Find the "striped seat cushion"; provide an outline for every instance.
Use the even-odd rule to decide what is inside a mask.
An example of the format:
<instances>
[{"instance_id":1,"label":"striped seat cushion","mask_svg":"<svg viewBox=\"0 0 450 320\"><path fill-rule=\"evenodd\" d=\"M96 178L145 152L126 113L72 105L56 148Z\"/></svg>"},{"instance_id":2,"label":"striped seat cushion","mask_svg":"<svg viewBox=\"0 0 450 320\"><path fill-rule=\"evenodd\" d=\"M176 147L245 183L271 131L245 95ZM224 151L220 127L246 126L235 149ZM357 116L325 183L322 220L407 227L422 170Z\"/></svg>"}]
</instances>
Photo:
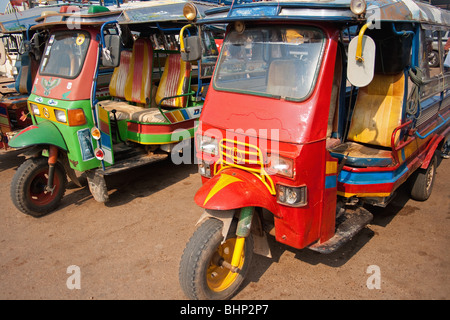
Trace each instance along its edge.
<instances>
[{"instance_id":1,"label":"striped seat cushion","mask_svg":"<svg viewBox=\"0 0 450 320\"><path fill-rule=\"evenodd\" d=\"M127 78L125 88L125 99L130 102L135 102L141 104L149 105L151 96L151 80L153 64L153 48L149 39L139 39L134 42L133 50L130 62L130 67Z\"/></svg>"},{"instance_id":2,"label":"striped seat cushion","mask_svg":"<svg viewBox=\"0 0 450 320\"><path fill-rule=\"evenodd\" d=\"M125 87L129 71L132 52L125 50L121 52L120 61L120 65L115 68L110 82L109 89L111 96L112 96L124 99L125 97Z\"/></svg>"},{"instance_id":3,"label":"striped seat cushion","mask_svg":"<svg viewBox=\"0 0 450 320\"><path fill-rule=\"evenodd\" d=\"M145 108L131 105L124 101L114 101L111 100L107 101L102 101L99 103L101 107L110 112L110 118L114 120L114 116L111 111L116 109L116 120L129 120L148 123L159 123L166 122L165 118L161 113L159 109L155 108Z\"/></svg>"},{"instance_id":4,"label":"striped seat cushion","mask_svg":"<svg viewBox=\"0 0 450 320\"><path fill-rule=\"evenodd\" d=\"M190 72L191 70L190 64L182 60L180 54L176 53L174 54L170 54L166 60L163 74L155 98L157 104L160 104L163 98L171 97L187 93L189 89ZM187 97L180 97L165 100L162 102L162 106L177 107L181 108L186 106Z\"/></svg>"}]
</instances>

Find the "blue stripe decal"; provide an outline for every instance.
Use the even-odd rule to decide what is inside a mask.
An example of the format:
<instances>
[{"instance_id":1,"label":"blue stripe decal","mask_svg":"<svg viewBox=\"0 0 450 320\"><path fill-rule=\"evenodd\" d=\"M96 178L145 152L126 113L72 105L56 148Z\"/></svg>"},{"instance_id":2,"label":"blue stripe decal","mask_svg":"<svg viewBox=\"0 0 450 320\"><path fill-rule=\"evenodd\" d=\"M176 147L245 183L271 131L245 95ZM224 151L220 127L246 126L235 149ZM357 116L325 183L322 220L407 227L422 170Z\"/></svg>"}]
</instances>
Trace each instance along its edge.
<instances>
[{"instance_id":1,"label":"blue stripe decal","mask_svg":"<svg viewBox=\"0 0 450 320\"><path fill-rule=\"evenodd\" d=\"M405 163L396 170L394 171L370 172L350 172L342 170L338 177L338 181L345 184L364 185L378 184L389 183L393 183L397 181L401 177L409 170Z\"/></svg>"},{"instance_id":2,"label":"blue stripe decal","mask_svg":"<svg viewBox=\"0 0 450 320\"><path fill-rule=\"evenodd\" d=\"M326 189L331 188L336 188L337 184L337 182L336 175L332 175L330 176L326 176L325 179L325 187Z\"/></svg>"},{"instance_id":3,"label":"blue stripe decal","mask_svg":"<svg viewBox=\"0 0 450 320\"><path fill-rule=\"evenodd\" d=\"M185 120L189 120L190 118L187 112L185 111L187 110L181 109L181 111L185 119Z\"/></svg>"},{"instance_id":4,"label":"blue stripe decal","mask_svg":"<svg viewBox=\"0 0 450 320\"><path fill-rule=\"evenodd\" d=\"M111 149L111 137L107 134L101 131L101 143L102 147L107 147L105 148Z\"/></svg>"}]
</instances>

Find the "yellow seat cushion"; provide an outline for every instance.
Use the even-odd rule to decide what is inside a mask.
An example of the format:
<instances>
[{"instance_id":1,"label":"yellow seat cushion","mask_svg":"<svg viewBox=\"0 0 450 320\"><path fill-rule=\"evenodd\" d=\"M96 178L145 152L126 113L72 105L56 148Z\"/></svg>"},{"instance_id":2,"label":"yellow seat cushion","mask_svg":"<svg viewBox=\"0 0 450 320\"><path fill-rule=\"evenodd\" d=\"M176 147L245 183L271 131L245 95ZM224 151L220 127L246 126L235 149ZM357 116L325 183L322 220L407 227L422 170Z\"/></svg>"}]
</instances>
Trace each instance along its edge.
<instances>
[{"instance_id":1,"label":"yellow seat cushion","mask_svg":"<svg viewBox=\"0 0 450 320\"><path fill-rule=\"evenodd\" d=\"M391 137L394 129L401 124L405 82L404 73L394 75L376 75L372 81L368 86L359 89L359 90L353 113L348 135L348 140L373 145L385 147L391 147ZM399 140L397 135L396 140Z\"/></svg>"}]
</instances>

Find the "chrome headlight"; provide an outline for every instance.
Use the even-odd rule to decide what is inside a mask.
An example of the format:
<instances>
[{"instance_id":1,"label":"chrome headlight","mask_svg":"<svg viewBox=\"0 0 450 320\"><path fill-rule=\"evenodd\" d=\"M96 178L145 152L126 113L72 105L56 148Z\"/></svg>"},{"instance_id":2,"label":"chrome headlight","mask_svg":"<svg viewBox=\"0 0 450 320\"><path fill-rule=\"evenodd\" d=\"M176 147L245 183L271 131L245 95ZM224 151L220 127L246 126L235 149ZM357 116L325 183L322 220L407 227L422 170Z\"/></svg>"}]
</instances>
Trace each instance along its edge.
<instances>
[{"instance_id":1,"label":"chrome headlight","mask_svg":"<svg viewBox=\"0 0 450 320\"><path fill-rule=\"evenodd\" d=\"M66 117L65 111L56 109L54 109L54 112L56 120L60 122L65 123L67 122L67 118Z\"/></svg>"},{"instance_id":2,"label":"chrome headlight","mask_svg":"<svg viewBox=\"0 0 450 320\"><path fill-rule=\"evenodd\" d=\"M34 115L38 115L39 117L40 113L38 106L32 103L30 103L30 107L31 111Z\"/></svg>"},{"instance_id":3,"label":"chrome headlight","mask_svg":"<svg viewBox=\"0 0 450 320\"><path fill-rule=\"evenodd\" d=\"M197 146L200 151L211 155L216 156L218 155L218 143L216 139L208 136L197 135Z\"/></svg>"},{"instance_id":4,"label":"chrome headlight","mask_svg":"<svg viewBox=\"0 0 450 320\"><path fill-rule=\"evenodd\" d=\"M293 159L288 158L280 156L276 154L270 154L272 155L268 155L268 164L266 165L266 169L267 173L272 174L277 174L291 178L293 178L294 174L294 163Z\"/></svg>"}]
</instances>

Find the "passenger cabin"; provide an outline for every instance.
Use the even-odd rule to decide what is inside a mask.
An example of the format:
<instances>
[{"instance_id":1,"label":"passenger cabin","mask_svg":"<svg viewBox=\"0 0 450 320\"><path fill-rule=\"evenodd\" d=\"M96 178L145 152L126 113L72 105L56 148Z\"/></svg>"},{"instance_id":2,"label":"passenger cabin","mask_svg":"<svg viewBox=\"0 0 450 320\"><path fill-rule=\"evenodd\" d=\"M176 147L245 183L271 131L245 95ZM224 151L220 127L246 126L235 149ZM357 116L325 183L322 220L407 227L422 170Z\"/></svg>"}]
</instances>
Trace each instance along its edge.
<instances>
[{"instance_id":1,"label":"passenger cabin","mask_svg":"<svg viewBox=\"0 0 450 320\"><path fill-rule=\"evenodd\" d=\"M403 163L408 156L415 152L424 143L420 139L414 142L410 139L408 145L400 148L410 136L403 124L411 122L410 132L423 129L419 127L432 118L438 117L438 113L448 107L448 95L441 95L444 79L450 76L449 72L444 70L443 63L436 68L430 68L427 58L430 47L430 30L408 24L398 24L391 22L382 22L381 27L368 30L365 34L371 37L376 45L375 66L374 77L368 85L360 88L351 87L351 96L347 96L347 103L351 104L345 120L341 118L341 132L337 128L338 118L344 114L336 106L340 105L336 94L332 94L332 100L327 137L327 148L332 156L344 161L348 167L392 167ZM334 91L342 90L341 81L343 45L338 55L335 71ZM440 58L443 62L444 53L441 47ZM414 53L415 45L420 48ZM439 35L445 31L438 31Z\"/></svg>"},{"instance_id":2,"label":"passenger cabin","mask_svg":"<svg viewBox=\"0 0 450 320\"><path fill-rule=\"evenodd\" d=\"M190 64L181 60L179 53L175 52L168 54L163 58L158 56L158 62L165 60L165 63L161 77L153 77L154 61L155 59L153 45L149 39L137 39L134 44L132 50L125 50L121 51L120 65L116 67L112 76L109 88L111 95L113 99L100 102L100 106L111 112L112 119L121 120L129 120L150 123L161 123L166 121L159 108L184 108L187 104L187 100L186 96L178 97L189 92L190 77L191 69Z\"/></svg>"}]
</instances>

